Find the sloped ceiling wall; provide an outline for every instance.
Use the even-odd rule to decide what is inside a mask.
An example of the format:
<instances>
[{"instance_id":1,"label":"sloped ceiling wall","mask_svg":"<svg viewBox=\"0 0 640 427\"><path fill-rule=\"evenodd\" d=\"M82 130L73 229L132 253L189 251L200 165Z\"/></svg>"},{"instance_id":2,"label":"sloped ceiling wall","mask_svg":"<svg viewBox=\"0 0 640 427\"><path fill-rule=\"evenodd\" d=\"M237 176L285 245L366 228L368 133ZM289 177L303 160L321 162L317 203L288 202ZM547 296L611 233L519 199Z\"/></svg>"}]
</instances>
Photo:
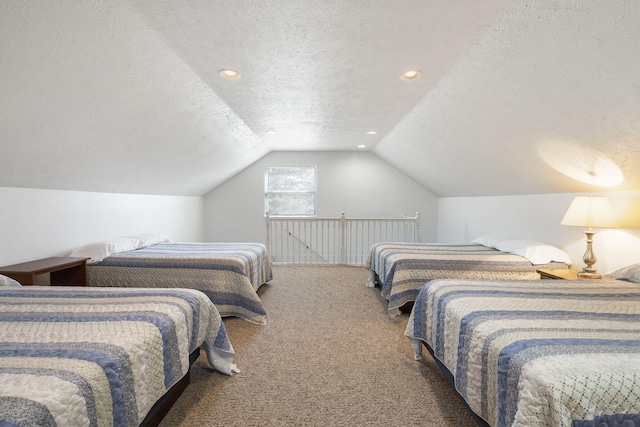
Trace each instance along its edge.
<instances>
[{"instance_id":1,"label":"sloped ceiling wall","mask_svg":"<svg viewBox=\"0 0 640 427\"><path fill-rule=\"evenodd\" d=\"M128 3L113 1L71 2L55 1L0 2L0 91L3 95L0 105L2 152L0 185L6 186L131 193L182 195L201 195L268 152L266 145L248 126L157 34Z\"/></svg>"},{"instance_id":2,"label":"sloped ceiling wall","mask_svg":"<svg viewBox=\"0 0 640 427\"><path fill-rule=\"evenodd\" d=\"M605 188L640 189L640 3L620 1L537 1L533 2L515 2L498 22L485 32L484 36L388 135L373 149L379 155L404 170L436 194L447 196L492 195L592 191Z\"/></svg>"},{"instance_id":3,"label":"sloped ceiling wall","mask_svg":"<svg viewBox=\"0 0 640 427\"><path fill-rule=\"evenodd\" d=\"M144 0L75 2L53 1L0 2L0 186L150 194L203 195L271 151L354 150L360 143L440 196L491 195L591 191L601 189L602 178L614 189L640 189L640 117L640 5L624 0L572 1L474 0L324 1L274 1ZM219 78L218 69L235 68L243 76L233 82ZM409 69L420 69L424 75L416 81L402 81L399 74Z\"/></svg>"}]
</instances>

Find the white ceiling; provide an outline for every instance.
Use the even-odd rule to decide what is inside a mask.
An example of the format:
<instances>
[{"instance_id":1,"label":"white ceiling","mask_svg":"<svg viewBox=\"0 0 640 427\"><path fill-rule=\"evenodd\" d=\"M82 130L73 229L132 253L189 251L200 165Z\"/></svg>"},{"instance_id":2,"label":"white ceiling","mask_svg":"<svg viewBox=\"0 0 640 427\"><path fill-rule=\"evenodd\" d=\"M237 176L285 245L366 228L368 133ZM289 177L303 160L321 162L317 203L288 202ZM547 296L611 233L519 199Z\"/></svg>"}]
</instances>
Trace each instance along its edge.
<instances>
[{"instance_id":1,"label":"white ceiling","mask_svg":"<svg viewBox=\"0 0 640 427\"><path fill-rule=\"evenodd\" d=\"M640 189L640 6L637 1L615 0L417 0L375 1L259 0L217 1L205 0L45 1L0 1L0 186L152 194L203 195L271 151L354 150L360 143L440 196L503 195L604 190L590 182L603 176L625 178L612 189ZM216 72L223 68L237 69L243 76L237 80L223 80ZM399 79L401 72L420 68L423 77L412 82Z\"/></svg>"}]
</instances>

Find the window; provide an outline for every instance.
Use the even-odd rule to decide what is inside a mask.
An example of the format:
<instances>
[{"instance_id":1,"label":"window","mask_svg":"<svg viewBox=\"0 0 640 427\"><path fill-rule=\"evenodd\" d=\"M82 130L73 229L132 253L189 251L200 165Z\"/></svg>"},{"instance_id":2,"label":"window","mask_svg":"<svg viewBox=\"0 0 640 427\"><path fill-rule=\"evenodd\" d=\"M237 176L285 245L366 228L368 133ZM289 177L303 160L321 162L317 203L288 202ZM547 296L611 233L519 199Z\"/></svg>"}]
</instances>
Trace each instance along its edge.
<instances>
[{"instance_id":1,"label":"window","mask_svg":"<svg viewBox=\"0 0 640 427\"><path fill-rule=\"evenodd\" d=\"M265 211L272 215L285 215L312 216L316 215L316 166L286 167L272 167L268 166L265 170Z\"/></svg>"}]
</instances>

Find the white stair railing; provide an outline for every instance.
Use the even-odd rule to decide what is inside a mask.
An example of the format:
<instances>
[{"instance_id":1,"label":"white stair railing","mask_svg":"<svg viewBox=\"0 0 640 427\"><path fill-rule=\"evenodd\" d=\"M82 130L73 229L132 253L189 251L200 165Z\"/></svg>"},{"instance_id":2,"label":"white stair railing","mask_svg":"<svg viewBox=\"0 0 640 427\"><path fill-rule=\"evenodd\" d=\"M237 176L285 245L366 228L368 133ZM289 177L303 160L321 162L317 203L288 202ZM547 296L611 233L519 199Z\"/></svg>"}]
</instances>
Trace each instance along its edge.
<instances>
[{"instance_id":1,"label":"white stair railing","mask_svg":"<svg viewBox=\"0 0 640 427\"><path fill-rule=\"evenodd\" d=\"M339 264L364 265L369 248L372 244L380 242L418 242L420 217L418 212L415 217L387 218L346 218L344 211L339 218L281 217L271 217L268 212L265 216L267 249L268 248L272 263Z\"/></svg>"}]
</instances>

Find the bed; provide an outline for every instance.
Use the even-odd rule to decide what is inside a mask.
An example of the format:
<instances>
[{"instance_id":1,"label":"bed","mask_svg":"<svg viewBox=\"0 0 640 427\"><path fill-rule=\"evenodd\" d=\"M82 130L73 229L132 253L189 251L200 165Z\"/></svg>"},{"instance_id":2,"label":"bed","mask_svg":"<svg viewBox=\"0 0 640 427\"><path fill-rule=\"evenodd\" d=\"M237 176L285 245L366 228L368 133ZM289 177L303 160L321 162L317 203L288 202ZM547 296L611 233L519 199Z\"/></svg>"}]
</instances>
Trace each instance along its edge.
<instances>
[{"instance_id":1,"label":"bed","mask_svg":"<svg viewBox=\"0 0 640 427\"><path fill-rule=\"evenodd\" d=\"M200 243L172 242L167 240L141 241L127 237L91 245L73 252L71 256L86 256L92 259L87 266L89 286L98 287L178 287L196 289L204 293L213 301L222 317L235 316L260 325L266 324L266 311L257 293L259 287L272 279L271 263L265 245L258 243Z\"/></svg>"},{"instance_id":2,"label":"bed","mask_svg":"<svg viewBox=\"0 0 640 427\"><path fill-rule=\"evenodd\" d=\"M571 261L566 253L555 247L542 242L514 239L505 239L489 236L482 236L467 244L401 243L376 243L369 248L365 267L370 271L366 287L380 286L381 294L388 302L388 312L391 317L398 315L402 306L410 305L414 301L423 285L429 280L442 278L520 280L537 280L541 278L536 269L568 269Z\"/></svg>"},{"instance_id":3,"label":"bed","mask_svg":"<svg viewBox=\"0 0 640 427\"><path fill-rule=\"evenodd\" d=\"M423 346L429 349L438 363L450 377L456 389L474 414L491 426L640 426L640 283L612 279L600 280L562 280L510 281L442 279L428 282L419 293L409 318L405 333L414 347L416 359L420 359Z\"/></svg>"},{"instance_id":4,"label":"bed","mask_svg":"<svg viewBox=\"0 0 640 427\"><path fill-rule=\"evenodd\" d=\"M34 286L0 286L0 425L18 426L155 425L189 382L189 367L202 349L211 367L224 374L230 375L238 371L233 363L234 351L216 308L202 292L188 289L101 289L82 287Z\"/></svg>"}]
</instances>

